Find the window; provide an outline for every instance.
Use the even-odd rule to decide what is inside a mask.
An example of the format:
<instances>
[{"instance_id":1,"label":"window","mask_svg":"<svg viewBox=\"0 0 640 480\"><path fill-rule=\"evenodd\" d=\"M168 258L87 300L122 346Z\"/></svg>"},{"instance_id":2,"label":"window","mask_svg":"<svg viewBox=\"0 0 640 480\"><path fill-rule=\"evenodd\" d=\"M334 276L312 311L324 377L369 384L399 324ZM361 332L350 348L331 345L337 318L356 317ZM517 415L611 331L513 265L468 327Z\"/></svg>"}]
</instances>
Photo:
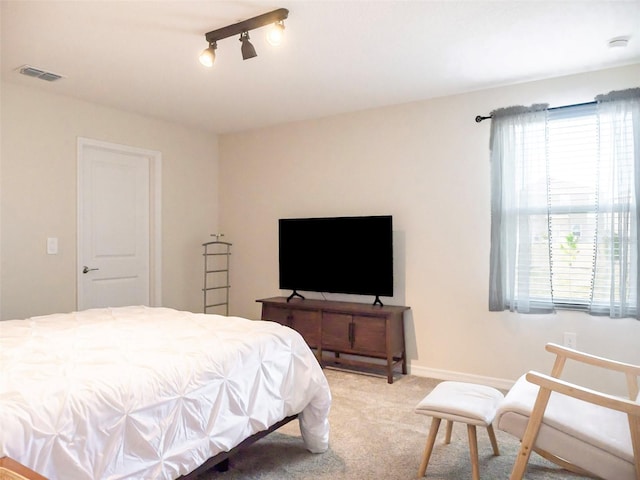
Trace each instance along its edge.
<instances>
[{"instance_id":1,"label":"window","mask_svg":"<svg viewBox=\"0 0 640 480\"><path fill-rule=\"evenodd\" d=\"M590 104L553 109L538 105L531 108L515 107L492 112L491 152L492 170L492 215L490 309L519 311L524 313L549 312L559 308L577 309L615 317L638 316L638 202L640 181L640 88L605 96Z\"/></svg>"},{"instance_id":2,"label":"window","mask_svg":"<svg viewBox=\"0 0 640 480\"><path fill-rule=\"evenodd\" d=\"M596 242L596 218L598 210L598 125L595 105L591 105L587 108L579 107L549 111L547 125L548 139L548 189L551 280L554 305L564 307L587 308L591 298L591 284Z\"/></svg>"}]
</instances>

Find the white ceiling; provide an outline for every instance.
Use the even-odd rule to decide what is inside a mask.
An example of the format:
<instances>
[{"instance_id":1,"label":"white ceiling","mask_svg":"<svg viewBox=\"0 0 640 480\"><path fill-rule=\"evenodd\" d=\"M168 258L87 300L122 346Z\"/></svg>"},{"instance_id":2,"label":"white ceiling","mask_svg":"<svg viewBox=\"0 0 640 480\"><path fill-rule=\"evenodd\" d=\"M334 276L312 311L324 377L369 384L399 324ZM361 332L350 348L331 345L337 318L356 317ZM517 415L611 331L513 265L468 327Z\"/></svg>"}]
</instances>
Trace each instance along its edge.
<instances>
[{"instance_id":1,"label":"white ceiling","mask_svg":"<svg viewBox=\"0 0 640 480\"><path fill-rule=\"evenodd\" d=\"M219 133L240 131L268 125L466 92L501 85L565 75L640 62L640 0L627 1L393 1L389 0L281 1L112 1L1 0L1 73L4 81L14 82ZM259 56L243 62L237 38L219 40L216 62L212 70L199 65L198 55L206 46L204 33L281 7L290 9L283 45L275 49L264 40L265 27L250 34ZM66 77L53 83L19 75L16 70L25 63ZM608 49L607 42L617 36L630 36L628 48Z\"/></svg>"}]
</instances>

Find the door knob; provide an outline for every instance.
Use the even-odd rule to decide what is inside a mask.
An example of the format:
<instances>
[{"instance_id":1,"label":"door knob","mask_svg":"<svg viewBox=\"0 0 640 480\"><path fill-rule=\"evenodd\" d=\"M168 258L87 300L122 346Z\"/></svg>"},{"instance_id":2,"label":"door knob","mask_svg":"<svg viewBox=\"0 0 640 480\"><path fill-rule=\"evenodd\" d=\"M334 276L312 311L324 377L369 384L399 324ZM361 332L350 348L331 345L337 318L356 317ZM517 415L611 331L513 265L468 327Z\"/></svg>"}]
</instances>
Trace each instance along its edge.
<instances>
[{"instance_id":1,"label":"door knob","mask_svg":"<svg viewBox=\"0 0 640 480\"><path fill-rule=\"evenodd\" d=\"M89 273L87 272L99 270L99 268L90 268L86 266L84 266L82 272L84 274Z\"/></svg>"}]
</instances>

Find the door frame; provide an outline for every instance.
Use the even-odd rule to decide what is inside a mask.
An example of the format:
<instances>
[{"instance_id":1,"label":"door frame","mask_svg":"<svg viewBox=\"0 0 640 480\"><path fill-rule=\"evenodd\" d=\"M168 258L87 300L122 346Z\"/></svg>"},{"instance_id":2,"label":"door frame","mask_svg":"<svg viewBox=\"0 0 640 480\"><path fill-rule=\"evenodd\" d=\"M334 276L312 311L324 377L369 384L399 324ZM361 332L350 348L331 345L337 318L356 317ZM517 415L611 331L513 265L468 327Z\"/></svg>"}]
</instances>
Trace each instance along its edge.
<instances>
[{"instance_id":1,"label":"door frame","mask_svg":"<svg viewBox=\"0 0 640 480\"><path fill-rule=\"evenodd\" d=\"M83 241L82 236L82 197L81 193L84 153L84 148L95 148L114 151L122 153L148 157L149 161L149 226L149 298L150 306L161 306L162 302L161 219L161 152L83 137L77 137L77 209L76 213L77 221L76 287L76 308L78 308L83 294L82 274L79 272L82 264Z\"/></svg>"}]
</instances>

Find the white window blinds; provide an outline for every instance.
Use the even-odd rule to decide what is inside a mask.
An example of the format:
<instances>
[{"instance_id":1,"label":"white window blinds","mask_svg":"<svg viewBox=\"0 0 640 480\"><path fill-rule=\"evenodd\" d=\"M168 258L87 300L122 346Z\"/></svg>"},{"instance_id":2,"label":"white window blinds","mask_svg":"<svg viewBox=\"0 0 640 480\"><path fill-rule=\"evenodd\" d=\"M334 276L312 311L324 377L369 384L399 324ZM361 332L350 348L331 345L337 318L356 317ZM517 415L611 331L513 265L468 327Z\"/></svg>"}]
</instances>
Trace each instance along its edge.
<instances>
[{"instance_id":1,"label":"white window blinds","mask_svg":"<svg viewBox=\"0 0 640 480\"><path fill-rule=\"evenodd\" d=\"M548 229L550 252L552 296L554 304L561 307L587 308L591 300L592 288L592 276L596 250L596 215L598 208L598 131L596 105L591 105L549 110L547 119L548 207L549 216Z\"/></svg>"}]
</instances>

